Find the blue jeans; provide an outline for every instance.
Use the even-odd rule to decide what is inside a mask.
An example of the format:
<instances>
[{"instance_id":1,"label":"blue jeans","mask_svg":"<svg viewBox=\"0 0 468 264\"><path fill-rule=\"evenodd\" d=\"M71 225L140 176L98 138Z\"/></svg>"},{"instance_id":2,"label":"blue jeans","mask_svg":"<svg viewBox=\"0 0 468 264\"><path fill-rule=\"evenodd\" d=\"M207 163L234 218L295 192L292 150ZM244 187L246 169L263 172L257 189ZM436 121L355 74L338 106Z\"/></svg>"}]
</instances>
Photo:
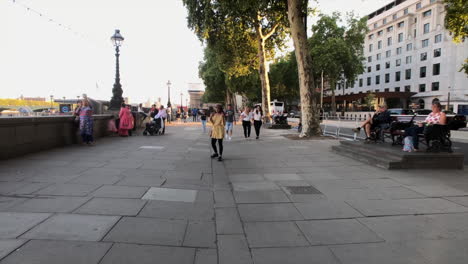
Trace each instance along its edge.
<instances>
[{"instance_id":1,"label":"blue jeans","mask_svg":"<svg viewBox=\"0 0 468 264\"><path fill-rule=\"evenodd\" d=\"M226 122L226 132L234 130L233 129L233 122Z\"/></svg>"},{"instance_id":2,"label":"blue jeans","mask_svg":"<svg viewBox=\"0 0 468 264\"><path fill-rule=\"evenodd\" d=\"M201 120L203 131L205 134L206 130L206 126L207 120Z\"/></svg>"}]
</instances>

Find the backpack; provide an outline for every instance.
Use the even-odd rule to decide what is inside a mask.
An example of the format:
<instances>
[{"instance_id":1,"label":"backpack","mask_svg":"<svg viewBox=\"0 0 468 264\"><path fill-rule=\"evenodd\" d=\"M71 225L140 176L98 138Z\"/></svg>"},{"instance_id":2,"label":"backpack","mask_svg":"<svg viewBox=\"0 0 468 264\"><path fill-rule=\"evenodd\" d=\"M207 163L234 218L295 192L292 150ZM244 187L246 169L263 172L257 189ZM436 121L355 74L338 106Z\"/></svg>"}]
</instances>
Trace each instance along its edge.
<instances>
[{"instance_id":1,"label":"backpack","mask_svg":"<svg viewBox=\"0 0 468 264\"><path fill-rule=\"evenodd\" d=\"M403 151L407 152L411 152L414 151L413 140L412 136L408 136L404 138L404 142Z\"/></svg>"}]
</instances>

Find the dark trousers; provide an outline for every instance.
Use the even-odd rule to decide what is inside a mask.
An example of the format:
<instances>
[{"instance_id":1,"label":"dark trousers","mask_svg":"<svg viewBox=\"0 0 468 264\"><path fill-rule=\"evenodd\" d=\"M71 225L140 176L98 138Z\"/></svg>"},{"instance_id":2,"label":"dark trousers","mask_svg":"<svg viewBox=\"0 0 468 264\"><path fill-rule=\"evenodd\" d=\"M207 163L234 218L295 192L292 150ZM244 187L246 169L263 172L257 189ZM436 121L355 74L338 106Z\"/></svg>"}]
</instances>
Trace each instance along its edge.
<instances>
[{"instance_id":1,"label":"dark trousers","mask_svg":"<svg viewBox=\"0 0 468 264\"><path fill-rule=\"evenodd\" d=\"M193 116L193 122L196 122L197 120L197 115L193 115L192 118Z\"/></svg>"},{"instance_id":2,"label":"dark trousers","mask_svg":"<svg viewBox=\"0 0 468 264\"><path fill-rule=\"evenodd\" d=\"M254 120L254 125L256 136L259 137L260 133L260 129L262 125L262 121L260 121Z\"/></svg>"},{"instance_id":3,"label":"dark trousers","mask_svg":"<svg viewBox=\"0 0 468 264\"><path fill-rule=\"evenodd\" d=\"M242 124L244 132L244 136L247 138L248 137L250 137L251 131L251 122L249 121L244 121L243 119Z\"/></svg>"},{"instance_id":4,"label":"dark trousers","mask_svg":"<svg viewBox=\"0 0 468 264\"><path fill-rule=\"evenodd\" d=\"M223 139L218 139L212 138L211 141L211 143L214 153L219 154L221 157L223 153ZM219 152L218 152L216 144L217 141L218 143Z\"/></svg>"},{"instance_id":5,"label":"dark trousers","mask_svg":"<svg viewBox=\"0 0 468 264\"><path fill-rule=\"evenodd\" d=\"M81 135L83 143L87 143L88 144L94 141L93 136L94 135L90 135L88 134L82 133Z\"/></svg>"},{"instance_id":6,"label":"dark trousers","mask_svg":"<svg viewBox=\"0 0 468 264\"><path fill-rule=\"evenodd\" d=\"M413 141L413 146L415 149L419 149L419 143L418 134L420 134L424 132L424 127L414 126L405 129L405 136L411 136Z\"/></svg>"}]
</instances>

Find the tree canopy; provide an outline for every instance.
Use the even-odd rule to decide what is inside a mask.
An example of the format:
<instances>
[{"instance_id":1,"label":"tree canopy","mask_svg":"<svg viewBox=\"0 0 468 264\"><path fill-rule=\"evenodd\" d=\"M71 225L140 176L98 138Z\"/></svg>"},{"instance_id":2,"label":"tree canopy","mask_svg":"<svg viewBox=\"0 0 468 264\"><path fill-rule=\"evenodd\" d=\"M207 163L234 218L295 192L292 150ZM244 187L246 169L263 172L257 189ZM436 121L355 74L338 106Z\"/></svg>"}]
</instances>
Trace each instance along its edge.
<instances>
[{"instance_id":1,"label":"tree canopy","mask_svg":"<svg viewBox=\"0 0 468 264\"><path fill-rule=\"evenodd\" d=\"M468 36L468 1L464 0L444 0L446 12L445 21L445 26L452 34L453 40L455 43L459 43L465 40ZM468 57L464 62L460 71L464 71L468 76Z\"/></svg>"}]
</instances>

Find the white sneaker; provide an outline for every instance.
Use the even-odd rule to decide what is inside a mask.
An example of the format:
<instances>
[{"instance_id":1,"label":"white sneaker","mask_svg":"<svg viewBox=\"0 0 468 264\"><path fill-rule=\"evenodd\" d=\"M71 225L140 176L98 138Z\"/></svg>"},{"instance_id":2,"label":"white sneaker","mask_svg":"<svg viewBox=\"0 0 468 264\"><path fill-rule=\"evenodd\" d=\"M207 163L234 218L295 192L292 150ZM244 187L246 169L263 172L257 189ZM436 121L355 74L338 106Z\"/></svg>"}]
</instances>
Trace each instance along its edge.
<instances>
[{"instance_id":1,"label":"white sneaker","mask_svg":"<svg viewBox=\"0 0 468 264\"><path fill-rule=\"evenodd\" d=\"M229 136L228 139L230 142L232 138Z\"/></svg>"}]
</instances>

